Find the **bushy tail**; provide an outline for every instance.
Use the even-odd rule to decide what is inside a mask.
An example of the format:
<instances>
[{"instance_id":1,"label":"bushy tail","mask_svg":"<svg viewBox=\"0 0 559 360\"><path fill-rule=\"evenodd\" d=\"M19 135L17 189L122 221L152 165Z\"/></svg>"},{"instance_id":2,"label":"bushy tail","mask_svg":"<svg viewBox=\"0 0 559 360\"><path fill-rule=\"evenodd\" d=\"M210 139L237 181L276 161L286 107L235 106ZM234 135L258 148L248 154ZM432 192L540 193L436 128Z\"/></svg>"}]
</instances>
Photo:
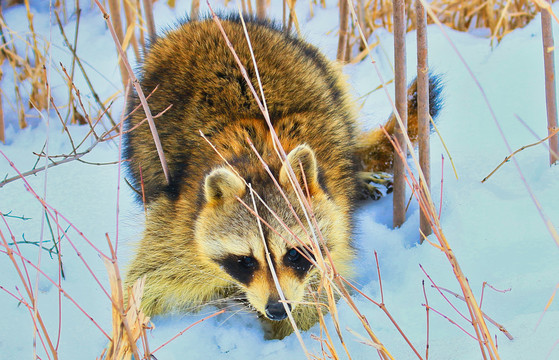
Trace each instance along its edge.
<instances>
[{"instance_id":1,"label":"bushy tail","mask_svg":"<svg viewBox=\"0 0 559 360\"><path fill-rule=\"evenodd\" d=\"M357 150L356 154L362 165L362 170L376 172L378 171L391 172L394 153L394 148L380 127L362 134L358 139ZM417 142L418 132L417 99L417 82L415 78L408 90L408 135L414 146ZM442 107L442 82L439 76L430 75L429 80L429 113L434 120ZM389 134L393 135L397 121L394 112L383 126Z\"/></svg>"}]
</instances>

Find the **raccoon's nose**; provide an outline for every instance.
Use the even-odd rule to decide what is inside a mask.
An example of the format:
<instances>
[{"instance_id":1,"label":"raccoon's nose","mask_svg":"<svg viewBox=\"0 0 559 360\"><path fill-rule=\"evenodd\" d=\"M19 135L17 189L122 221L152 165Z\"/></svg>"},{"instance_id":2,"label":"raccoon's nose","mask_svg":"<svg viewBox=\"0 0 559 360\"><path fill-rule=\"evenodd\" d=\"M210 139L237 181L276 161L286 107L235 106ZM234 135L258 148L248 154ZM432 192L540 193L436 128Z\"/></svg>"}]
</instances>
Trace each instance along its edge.
<instances>
[{"instance_id":1,"label":"raccoon's nose","mask_svg":"<svg viewBox=\"0 0 559 360\"><path fill-rule=\"evenodd\" d=\"M283 304L284 303L273 301L269 301L265 309L266 315L269 319L278 321L281 320L285 319L287 317L287 313ZM291 311L291 305L287 304L287 305Z\"/></svg>"}]
</instances>

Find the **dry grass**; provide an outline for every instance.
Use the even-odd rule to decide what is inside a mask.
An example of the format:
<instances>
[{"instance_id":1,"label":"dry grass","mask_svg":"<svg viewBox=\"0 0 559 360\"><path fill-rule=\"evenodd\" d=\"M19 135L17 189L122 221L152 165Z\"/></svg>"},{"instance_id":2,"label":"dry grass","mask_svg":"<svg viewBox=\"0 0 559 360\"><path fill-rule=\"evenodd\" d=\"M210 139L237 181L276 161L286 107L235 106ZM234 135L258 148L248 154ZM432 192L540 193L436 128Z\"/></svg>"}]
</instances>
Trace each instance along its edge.
<instances>
[{"instance_id":1,"label":"dry grass","mask_svg":"<svg viewBox=\"0 0 559 360\"><path fill-rule=\"evenodd\" d=\"M491 35L500 41L504 35L517 28L525 26L529 21L539 13L539 9L533 1L519 0L500 0L494 1L472 0L465 1L455 0L434 0L429 4L442 23L458 31L470 31L474 29L485 28L489 30ZM392 31L393 26L392 15L392 0L369 0L362 2L365 10L364 24L371 30L382 27ZM414 30L416 26L415 6L411 0L406 0L407 26L408 31Z\"/></svg>"},{"instance_id":2,"label":"dry grass","mask_svg":"<svg viewBox=\"0 0 559 360\"><path fill-rule=\"evenodd\" d=\"M446 26L459 31L472 31L476 29L486 29L490 37L497 43L507 34L517 28L525 26L541 11L534 1L520 0L499 0L493 1L471 0L466 1L456 0L434 0L429 4L438 19ZM393 0L356 0L357 17L366 38L378 28L383 28L393 32ZM406 26L407 31L416 30L416 8L413 0L405 0ZM360 41L355 22L352 22L349 34L355 35L348 40L351 48L356 48L355 53L360 54L364 49L363 43ZM432 20L428 18L428 23L433 24Z\"/></svg>"},{"instance_id":3,"label":"dry grass","mask_svg":"<svg viewBox=\"0 0 559 360\"><path fill-rule=\"evenodd\" d=\"M46 38L35 31L32 11L28 0L12 0L5 3L6 7L17 5L25 5L28 23L28 32L20 33L13 31L5 20L0 6L0 65L9 64L12 82L11 88L3 85L0 92L0 99L4 99L4 107L0 101L0 141L5 143L5 129L6 123L4 114L17 114L19 128L26 128L30 117L39 117L38 113L49 108L49 90L47 84L47 59L50 52L50 44ZM69 15L66 10L66 3L74 0L53 1L53 7L60 31L65 41L65 45L73 55L72 65L68 76L60 71L52 71L50 77L59 74L67 81L69 98L67 104L59 104L59 108L69 109L63 123L84 124L86 115L73 93L72 85L76 66L86 80L100 113L109 118L112 125L116 125L106 104L112 99L100 99L85 70L82 59L77 56L76 52L81 13L81 9L76 6L72 15L76 20L75 39L67 39L63 25L68 21ZM146 12L139 0L112 0L107 3L112 6L115 16L110 17L117 20L113 24L124 50L133 47L135 58L139 58L141 50L145 50L145 40L155 32L152 16L151 1L144 1L148 8ZM128 85L128 72L121 60L121 73L123 89ZM6 77L0 68L0 85ZM16 102L8 102L13 98ZM120 14L125 18L121 19Z\"/></svg>"},{"instance_id":4,"label":"dry grass","mask_svg":"<svg viewBox=\"0 0 559 360\"><path fill-rule=\"evenodd\" d=\"M16 104L9 104L11 110L7 111L3 109L0 113L6 113L10 112L18 115L18 123L20 128L25 128L27 125L26 114L27 109L34 109L40 111L46 109L48 104L48 91L46 87L46 80L45 67L46 59L45 55L48 51L48 44L41 43L35 32L33 24L33 15L30 10L28 0L25 3L29 25L29 36L13 32L7 25L0 7L0 65L8 62L13 73L14 84L12 89L7 89L2 86L2 92L9 91L13 91L15 96ZM31 89L30 93L26 96L22 95L24 83L29 84ZM0 141L4 142L3 133L5 129L1 129L2 137ZM0 82L2 79L3 75L0 69ZM3 117L0 122L3 128ZM25 104L23 98L28 98Z\"/></svg>"}]
</instances>

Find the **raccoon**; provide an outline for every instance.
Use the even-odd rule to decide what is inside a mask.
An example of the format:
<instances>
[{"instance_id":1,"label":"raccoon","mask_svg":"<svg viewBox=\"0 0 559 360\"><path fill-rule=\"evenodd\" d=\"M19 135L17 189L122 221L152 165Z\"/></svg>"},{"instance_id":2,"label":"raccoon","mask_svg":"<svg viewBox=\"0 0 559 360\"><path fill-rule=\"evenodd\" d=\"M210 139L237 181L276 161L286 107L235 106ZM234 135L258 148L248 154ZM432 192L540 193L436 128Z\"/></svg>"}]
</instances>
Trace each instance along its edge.
<instances>
[{"instance_id":1,"label":"raccoon","mask_svg":"<svg viewBox=\"0 0 559 360\"><path fill-rule=\"evenodd\" d=\"M314 47L272 22L247 17L245 21L256 63L255 69L239 15L223 16L222 25L252 83L257 84L257 68L260 77L271 123L287 156L283 162L279 157L268 125L218 27L210 18L185 22L153 41L145 55L139 76L143 93L150 94L149 103L153 115L169 109L155 120L170 173L170 182L166 181L148 126L139 111L132 113L126 124L125 149L130 181L147 207L145 231L127 271L126 283L129 287L139 278L146 277L142 309L149 316L175 311L191 311L205 304L236 299L259 314L268 338L282 338L293 331L287 315L290 310L299 329L307 330L319 320L317 306L308 304L324 298L319 292L320 274L314 265L314 256L305 248L313 242L303 209L291 182L289 166L310 201L310 207L323 239L322 252L328 251L337 272L345 277L351 276L354 251L352 244L352 213L358 199L364 195L378 197L379 190L371 181L378 178L371 171L390 171L393 150L388 140L377 130L363 134L357 130L356 113L340 70ZM435 78L431 83L431 114L436 117L440 84ZM409 118L411 132L417 127L414 89L412 85ZM130 111L140 104L134 93L129 100ZM274 272L288 305L283 302L275 284ZM387 124L390 131L395 121L392 116ZM390 186L389 180L381 179L382 185ZM258 195L255 202L251 189Z\"/></svg>"}]
</instances>

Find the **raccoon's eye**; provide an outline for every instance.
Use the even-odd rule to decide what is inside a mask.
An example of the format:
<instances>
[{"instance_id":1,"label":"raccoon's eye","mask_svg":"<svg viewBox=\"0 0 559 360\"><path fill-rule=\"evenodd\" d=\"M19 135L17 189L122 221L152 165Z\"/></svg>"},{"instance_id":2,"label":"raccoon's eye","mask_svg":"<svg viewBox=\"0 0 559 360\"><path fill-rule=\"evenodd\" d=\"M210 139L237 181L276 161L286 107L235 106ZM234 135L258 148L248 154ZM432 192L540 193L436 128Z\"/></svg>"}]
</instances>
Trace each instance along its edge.
<instances>
[{"instance_id":1,"label":"raccoon's eye","mask_svg":"<svg viewBox=\"0 0 559 360\"><path fill-rule=\"evenodd\" d=\"M303 250L299 248L293 248L288 250L284 257L284 264L289 267L295 270L295 271L299 276L304 277L307 271L311 268L312 264L306 257L301 254ZM309 255L312 257L312 254Z\"/></svg>"},{"instance_id":2,"label":"raccoon's eye","mask_svg":"<svg viewBox=\"0 0 559 360\"><path fill-rule=\"evenodd\" d=\"M238 259L238 263L242 266L249 269L252 268L254 268L256 265L256 260L253 258L249 256L243 256Z\"/></svg>"},{"instance_id":3,"label":"raccoon's eye","mask_svg":"<svg viewBox=\"0 0 559 360\"><path fill-rule=\"evenodd\" d=\"M301 254L294 248L293 248L289 250L286 255L288 261L294 263L301 259Z\"/></svg>"},{"instance_id":4,"label":"raccoon's eye","mask_svg":"<svg viewBox=\"0 0 559 360\"><path fill-rule=\"evenodd\" d=\"M255 258L248 256L230 255L223 258L217 259L215 260L225 272L226 272L232 277L241 283L247 285L251 282L254 276L255 272L259 269L259 264Z\"/></svg>"}]
</instances>

